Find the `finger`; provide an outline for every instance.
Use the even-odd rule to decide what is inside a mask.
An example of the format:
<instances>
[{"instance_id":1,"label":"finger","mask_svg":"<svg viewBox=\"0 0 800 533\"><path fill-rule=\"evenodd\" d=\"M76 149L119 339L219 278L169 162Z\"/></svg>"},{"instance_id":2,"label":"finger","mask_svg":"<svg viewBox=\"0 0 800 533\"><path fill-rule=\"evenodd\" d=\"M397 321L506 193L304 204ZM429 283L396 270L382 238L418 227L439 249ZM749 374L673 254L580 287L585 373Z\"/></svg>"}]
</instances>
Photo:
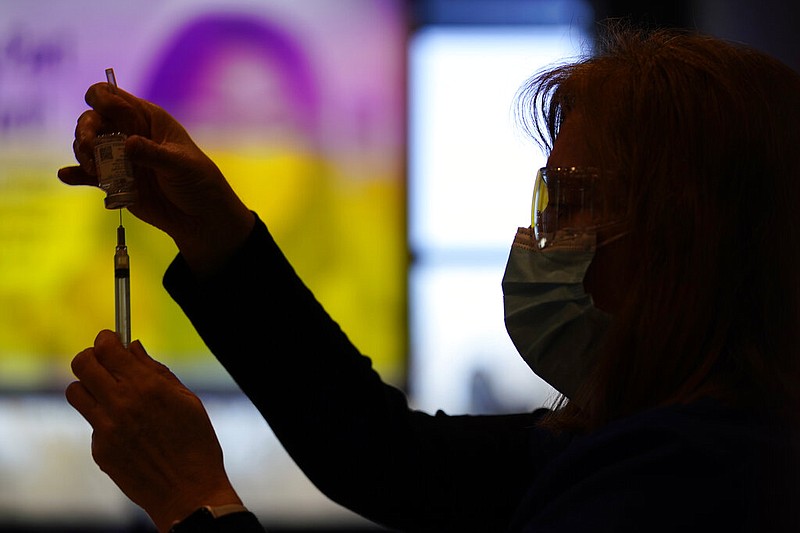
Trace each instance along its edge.
<instances>
[{"instance_id":1,"label":"finger","mask_svg":"<svg viewBox=\"0 0 800 533\"><path fill-rule=\"evenodd\" d=\"M95 110L85 110L77 119L74 134L75 140L74 149L90 153L93 151L96 137L99 132L107 129L111 126L105 118Z\"/></svg>"},{"instance_id":2,"label":"finger","mask_svg":"<svg viewBox=\"0 0 800 533\"><path fill-rule=\"evenodd\" d=\"M76 123L74 135L73 147L73 151L77 160L87 175L96 175L96 169L94 159L94 148L97 135L99 131L106 127L106 123L100 114L93 110L87 110L80 115Z\"/></svg>"},{"instance_id":3,"label":"finger","mask_svg":"<svg viewBox=\"0 0 800 533\"><path fill-rule=\"evenodd\" d=\"M94 348L87 348L75 356L70 364L74 375L79 379L82 384L97 401L102 403L112 396L116 388L117 382L116 378L97 360Z\"/></svg>"},{"instance_id":4,"label":"finger","mask_svg":"<svg viewBox=\"0 0 800 533\"><path fill-rule=\"evenodd\" d=\"M97 82L90 86L85 95L86 103L91 107L96 109L97 107L106 108L103 106L110 105L115 106L119 104L119 101L124 101L128 106L135 107L140 105L145 101L117 86L112 86L106 82Z\"/></svg>"},{"instance_id":5,"label":"finger","mask_svg":"<svg viewBox=\"0 0 800 533\"><path fill-rule=\"evenodd\" d=\"M155 371L171 380L179 381L178 379L167 366L151 357L145 350L140 341L136 340L129 345L129 350L141 365L141 369L147 372Z\"/></svg>"},{"instance_id":6,"label":"finger","mask_svg":"<svg viewBox=\"0 0 800 533\"><path fill-rule=\"evenodd\" d=\"M81 185L98 186L98 181L96 177L92 175L88 175L81 166L71 166L69 167L64 167L58 170L58 178L64 183L68 185Z\"/></svg>"},{"instance_id":7,"label":"finger","mask_svg":"<svg viewBox=\"0 0 800 533\"><path fill-rule=\"evenodd\" d=\"M125 348L117 334L109 330L102 330L96 337L94 345L94 351L96 359L111 375L117 378L121 378L131 374L130 366L136 363L136 358L134 358L129 350Z\"/></svg>"},{"instance_id":8,"label":"finger","mask_svg":"<svg viewBox=\"0 0 800 533\"><path fill-rule=\"evenodd\" d=\"M65 390L65 396L68 402L76 411L83 416L92 427L98 422L101 412L99 404L86 387L80 381L76 381L69 384Z\"/></svg>"},{"instance_id":9,"label":"finger","mask_svg":"<svg viewBox=\"0 0 800 533\"><path fill-rule=\"evenodd\" d=\"M146 105L137 97L119 88L112 88L108 83L102 82L93 85L88 89L85 98L87 104L125 133L145 135L149 134L149 129Z\"/></svg>"},{"instance_id":10,"label":"finger","mask_svg":"<svg viewBox=\"0 0 800 533\"><path fill-rule=\"evenodd\" d=\"M97 173L95 161L93 152L91 152L81 149L79 141L76 138L73 142L73 150L75 157L84 173L85 175L95 176ZM94 181L98 181L96 177Z\"/></svg>"},{"instance_id":11,"label":"finger","mask_svg":"<svg viewBox=\"0 0 800 533\"><path fill-rule=\"evenodd\" d=\"M186 154L180 148L170 144L161 144L141 136L130 136L126 143L126 153L134 164L155 171L162 171L174 173L177 168L181 168L186 166Z\"/></svg>"},{"instance_id":12,"label":"finger","mask_svg":"<svg viewBox=\"0 0 800 533\"><path fill-rule=\"evenodd\" d=\"M141 380L146 379L155 372L177 380L168 367L150 357L145 350L140 341L136 340L127 348L122 345L117 335L109 330L104 330L99 333L95 343L95 353L98 361L114 376L119 379Z\"/></svg>"},{"instance_id":13,"label":"finger","mask_svg":"<svg viewBox=\"0 0 800 533\"><path fill-rule=\"evenodd\" d=\"M152 367L160 364L151 357L147 352L139 340L135 340L130 343L128 349L129 351L137 362L144 367Z\"/></svg>"},{"instance_id":14,"label":"finger","mask_svg":"<svg viewBox=\"0 0 800 533\"><path fill-rule=\"evenodd\" d=\"M149 364L156 361L147 353L140 340L134 340L129 345L128 349L136 360L144 364Z\"/></svg>"}]
</instances>

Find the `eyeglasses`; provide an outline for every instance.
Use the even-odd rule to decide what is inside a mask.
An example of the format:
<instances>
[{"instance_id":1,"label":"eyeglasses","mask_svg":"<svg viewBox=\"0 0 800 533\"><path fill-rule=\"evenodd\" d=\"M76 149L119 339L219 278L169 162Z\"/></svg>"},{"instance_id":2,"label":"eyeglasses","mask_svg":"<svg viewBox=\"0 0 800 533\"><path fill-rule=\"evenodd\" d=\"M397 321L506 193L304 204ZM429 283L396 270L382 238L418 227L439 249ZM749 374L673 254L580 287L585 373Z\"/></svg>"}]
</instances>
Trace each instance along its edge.
<instances>
[{"instance_id":1,"label":"eyeglasses","mask_svg":"<svg viewBox=\"0 0 800 533\"><path fill-rule=\"evenodd\" d=\"M574 238L590 231L595 232L622 223L626 213L626 197L622 184L617 178L590 167L544 167L538 170L534 186L532 206L532 224L537 245L542 249L562 239Z\"/></svg>"}]
</instances>

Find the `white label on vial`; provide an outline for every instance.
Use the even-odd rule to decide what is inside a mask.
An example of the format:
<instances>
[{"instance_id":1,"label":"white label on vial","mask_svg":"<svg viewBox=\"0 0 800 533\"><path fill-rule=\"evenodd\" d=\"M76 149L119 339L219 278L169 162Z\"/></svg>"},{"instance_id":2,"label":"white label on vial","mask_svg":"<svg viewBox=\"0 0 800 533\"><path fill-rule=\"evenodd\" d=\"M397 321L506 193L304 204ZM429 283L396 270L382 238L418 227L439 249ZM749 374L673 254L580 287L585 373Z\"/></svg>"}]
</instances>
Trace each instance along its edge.
<instances>
[{"instance_id":1,"label":"white label on vial","mask_svg":"<svg viewBox=\"0 0 800 533\"><path fill-rule=\"evenodd\" d=\"M126 136L121 134L98 135L95 146L95 161L99 179L100 188L110 195L122 192L130 192L133 188L133 177L132 168L125 154L125 144Z\"/></svg>"}]
</instances>

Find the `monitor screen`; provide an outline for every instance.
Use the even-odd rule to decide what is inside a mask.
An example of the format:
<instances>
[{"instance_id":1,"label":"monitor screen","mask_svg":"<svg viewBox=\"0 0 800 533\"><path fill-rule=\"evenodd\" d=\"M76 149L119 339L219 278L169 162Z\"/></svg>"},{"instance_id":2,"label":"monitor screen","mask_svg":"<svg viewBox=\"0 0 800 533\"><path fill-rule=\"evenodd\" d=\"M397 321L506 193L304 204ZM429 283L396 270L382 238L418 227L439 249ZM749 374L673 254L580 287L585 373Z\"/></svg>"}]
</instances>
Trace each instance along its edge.
<instances>
[{"instance_id":1,"label":"monitor screen","mask_svg":"<svg viewBox=\"0 0 800 533\"><path fill-rule=\"evenodd\" d=\"M387 380L402 383L406 366L405 130L406 9L402 0L139 0L128 2L89 0L8 0L0 3L0 438L0 524L85 521L122 524L139 515L90 459L90 428L65 402L62 390L72 378L68 362L103 329L114 329L114 252L119 213L105 209L101 190L66 186L55 177L58 167L74 164L71 146L76 119L87 107L83 100L87 87L105 79L105 68L113 67L120 88L161 105L185 125L196 142L214 159L248 206L264 220L302 278ZM177 249L167 236L124 213L131 264L131 331L154 357L164 362L189 386L207 397L207 404L222 439L231 475L255 511L273 521L299 517L329 519L339 511L315 491L284 453L259 415L237 395L234 385L162 287L161 278Z\"/></svg>"},{"instance_id":2,"label":"monitor screen","mask_svg":"<svg viewBox=\"0 0 800 533\"><path fill-rule=\"evenodd\" d=\"M0 389L39 389L62 385L69 375L68 361L75 352L90 343L100 328L114 328L111 266L118 213L104 209L102 191L64 186L54 177L57 167L72 163L71 144L76 117L86 108L82 96L91 83L105 80L104 68L113 67L121 88L159 104L177 117L222 169L246 203L264 219L297 270L359 345L386 373L399 377L403 370L404 210L403 183L404 137L403 93L405 28L402 8L395 1L337 0L237 2L149 1L127 3L80 0L72 2L11 0L0 5L0 217ZM131 267L132 333L154 354L202 382L214 381L213 370L204 375L206 348L161 287L161 275L177 250L168 237L128 216L126 220ZM358 319L367 313L372 319L369 325Z\"/></svg>"}]
</instances>

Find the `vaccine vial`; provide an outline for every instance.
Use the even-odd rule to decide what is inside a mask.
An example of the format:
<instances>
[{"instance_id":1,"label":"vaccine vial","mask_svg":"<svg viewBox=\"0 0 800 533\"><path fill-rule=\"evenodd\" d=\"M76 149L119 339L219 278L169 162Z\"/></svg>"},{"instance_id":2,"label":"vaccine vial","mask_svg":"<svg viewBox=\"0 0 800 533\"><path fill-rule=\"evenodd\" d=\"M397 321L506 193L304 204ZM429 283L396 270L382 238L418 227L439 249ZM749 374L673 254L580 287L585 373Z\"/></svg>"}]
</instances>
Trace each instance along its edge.
<instances>
[{"instance_id":1,"label":"vaccine vial","mask_svg":"<svg viewBox=\"0 0 800 533\"><path fill-rule=\"evenodd\" d=\"M138 197L134 179L132 166L125 154L125 143L127 136L121 132L97 135L95 146L95 160L100 188L106 192L105 205L107 209L114 209L127 207L135 203Z\"/></svg>"}]
</instances>

